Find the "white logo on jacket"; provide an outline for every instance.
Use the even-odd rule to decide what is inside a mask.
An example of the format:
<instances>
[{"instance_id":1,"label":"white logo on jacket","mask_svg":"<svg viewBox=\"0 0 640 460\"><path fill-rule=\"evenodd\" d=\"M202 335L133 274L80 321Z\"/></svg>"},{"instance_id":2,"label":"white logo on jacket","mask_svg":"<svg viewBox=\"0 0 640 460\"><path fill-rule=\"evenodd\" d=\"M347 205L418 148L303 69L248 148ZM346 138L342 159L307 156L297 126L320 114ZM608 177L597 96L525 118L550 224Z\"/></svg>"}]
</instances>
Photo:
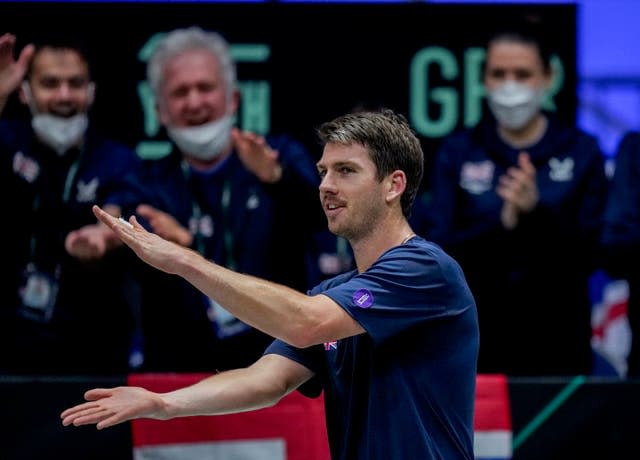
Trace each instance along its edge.
<instances>
[{"instance_id":1,"label":"white logo on jacket","mask_svg":"<svg viewBox=\"0 0 640 460\"><path fill-rule=\"evenodd\" d=\"M494 175L495 167L494 163L488 160L477 162L466 162L462 164L460 175L460 181L459 186L471 194L479 195L491 189Z\"/></svg>"},{"instance_id":2,"label":"white logo on jacket","mask_svg":"<svg viewBox=\"0 0 640 460\"><path fill-rule=\"evenodd\" d=\"M33 183L38 176L40 171L40 166L37 161L25 155L21 151L17 151L14 155L13 160L13 172L20 176L29 183Z\"/></svg>"},{"instance_id":3,"label":"white logo on jacket","mask_svg":"<svg viewBox=\"0 0 640 460\"><path fill-rule=\"evenodd\" d=\"M84 181L79 181L77 185L77 191L76 200L80 203L94 202L97 201L97 190L99 185L99 181L97 177L95 177L87 183L82 182Z\"/></svg>"},{"instance_id":4,"label":"white logo on jacket","mask_svg":"<svg viewBox=\"0 0 640 460\"><path fill-rule=\"evenodd\" d=\"M552 181L561 182L565 182L573 180L574 160L571 158L566 158L563 160L559 160L555 157L550 159L548 164L550 168L549 176Z\"/></svg>"}]
</instances>

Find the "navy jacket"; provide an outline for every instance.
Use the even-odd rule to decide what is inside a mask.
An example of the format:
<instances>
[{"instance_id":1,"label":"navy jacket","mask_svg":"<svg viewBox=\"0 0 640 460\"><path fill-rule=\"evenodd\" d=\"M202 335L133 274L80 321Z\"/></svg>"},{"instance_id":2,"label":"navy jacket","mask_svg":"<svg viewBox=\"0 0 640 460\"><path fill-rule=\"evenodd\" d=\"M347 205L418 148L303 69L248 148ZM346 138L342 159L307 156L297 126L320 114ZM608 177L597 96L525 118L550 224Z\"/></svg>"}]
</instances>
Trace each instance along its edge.
<instances>
[{"instance_id":1,"label":"navy jacket","mask_svg":"<svg viewBox=\"0 0 640 460\"><path fill-rule=\"evenodd\" d=\"M326 225L318 197L319 178L312 158L303 146L287 136L271 136L266 141L279 152L279 160L283 167L283 178L276 184L264 184L245 167L235 152L213 171L205 173L195 171L185 164L180 153L175 150L166 158L145 161L143 180L152 196L150 204L170 214L194 234L193 248L210 260L239 272L277 282L301 291L308 288L307 253L314 232ZM146 368L152 370L204 370L233 368L250 364L259 357L271 339L265 335L236 322L222 332L212 313L210 301L185 281L144 269L143 315L145 326Z\"/></svg>"},{"instance_id":2,"label":"navy jacket","mask_svg":"<svg viewBox=\"0 0 640 460\"><path fill-rule=\"evenodd\" d=\"M594 137L575 128L562 127L550 116L548 130L539 142L527 149L536 170L540 201L530 214L523 216L515 230L507 231L500 222L502 199L495 193L499 178L511 166L516 165L519 151L505 144L498 135L495 122L487 120L474 129L455 134L444 141L435 160L429 230L427 237L440 244L460 262L476 299L480 316L481 336L479 371L529 375L546 374L569 374L589 372L591 359L590 340L590 303L588 298L587 277L598 264L598 247L607 188L603 156Z\"/></svg>"},{"instance_id":3,"label":"navy jacket","mask_svg":"<svg viewBox=\"0 0 640 460\"><path fill-rule=\"evenodd\" d=\"M126 296L127 261L130 256L124 248L114 251L99 262L84 263L68 255L63 245L68 232L97 221L91 210L93 205L115 204L126 210L133 207L142 193L136 178L140 162L133 150L122 144L106 138L89 129L83 149L73 149L60 156L37 140L28 122L4 121L0 123L0 169L8 199L7 217L13 224L3 226L2 234L8 263L6 267L10 274L2 289L3 302L1 323L4 331L2 335L7 344L0 365L10 372L62 373L119 373L127 370L132 318ZM58 289L49 296L55 302L47 319L33 316L23 306L19 293L34 270L56 280L50 285ZM78 347L78 343L90 343L92 347Z\"/></svg>"}]
</instances>

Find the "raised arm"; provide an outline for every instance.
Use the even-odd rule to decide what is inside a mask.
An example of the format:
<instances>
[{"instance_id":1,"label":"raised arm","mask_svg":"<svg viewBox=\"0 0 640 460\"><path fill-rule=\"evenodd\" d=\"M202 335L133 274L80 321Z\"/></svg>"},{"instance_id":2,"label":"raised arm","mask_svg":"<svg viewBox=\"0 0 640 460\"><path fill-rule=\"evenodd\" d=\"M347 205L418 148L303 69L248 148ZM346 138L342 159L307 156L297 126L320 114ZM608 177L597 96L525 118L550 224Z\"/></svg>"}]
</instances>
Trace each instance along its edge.
<instances>
[{"instance_id":1,"label":"raised arm","mask_svg":"<svg viewBox=\"0 0 640 460\"><path fill-rule=\"evenodd\" d=\"M217 415L254 410L274 405L282 398L313 376L312 372L305 367L287 358L272 353L264 356L250 367L216 374L190 386L166 393L155 393L140 387L119 387L108 389L92 389L85 393L86 402L63 411L61 415L63 426L96 424L97 429L106 428L127 421L140 418L146 418L162 420L185 416L202 415Z\"/></svg>"},{"instance_id":2,"label":"raised arm","mask_svg":"<svg viewBox=\"0 0 640 460\"><path fill-rule=\"evenodd\" d=\"M342 308L325 295L308 296L288 287L250 276L234 272L207 260L195 251L165 240L153 233L147 232L132 216L129 222L116 218L94 205L95 216L115 231L117 236L146 263L167 273L179 275L217 302L240 320L270 335L297 347L303 348L363 333L364 329Z\"/></svg>"},{"instance_id":3,"label":"raised arm","mask_svg":"<svg viewBox=\"0 0 640 460\"><path fill-rule=\"evenodd\" d=\"M27 71L28 64L33 54L35 49L33 45L28 45L21 51L17 60L14 57L14 50L16 39L14 35L7 33L0 36L0 114L2 111L11 93L19 87Z\"/></svg>"}]
</instances>

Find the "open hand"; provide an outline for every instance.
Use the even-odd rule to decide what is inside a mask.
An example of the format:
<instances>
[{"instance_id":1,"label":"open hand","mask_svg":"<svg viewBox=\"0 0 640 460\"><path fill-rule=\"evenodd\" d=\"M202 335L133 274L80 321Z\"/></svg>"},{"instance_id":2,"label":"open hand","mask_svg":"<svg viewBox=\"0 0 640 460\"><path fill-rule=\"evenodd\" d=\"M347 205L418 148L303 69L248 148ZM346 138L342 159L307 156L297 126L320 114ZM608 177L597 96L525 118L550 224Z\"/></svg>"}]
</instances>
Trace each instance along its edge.
<instances>
[{"instance_id":1,"label":"open hand","mask_svg":"<svg viewBox=\"0 0 640 460\"><path fill-rule=\"evenodd\" d=\"M3 105L1 102L7 98L21 83L27 71L28 64L36 48L31 44L24 47L16 61L14 57L14 49L16 40L15 36L9 33L5 33L0 38L0 109Z\"/></svg>"},{"instance_id":2,"label":"open hand","mask_svg":"<svg viewBox=\"0 0 640 460\"><path fill-rule=\"evenodd\" d=\"M279 153L268 145L264 137L248 131L244 131L234 128L231 133L234 146L244 166L260 179L263 183L275 183L279 181L282 176L282 167L278 160Z\"/></svg>"},{"instance_id":3,"label":"open hand","mask_svg":"<svg viewBox=\"0 0 640 460\"><path fill-rule=\"evenodd\" d=\"M177 244L164 239L158 235L147 231L133 216L127 221L121 218L117 218L106 212L98 206L94 204L93 211L97 218L111 229L118 237L123 242L132 249L141 260L154 267L167 273L176 274L177 262L192 252Z\"/></svg>"},{"instance_id":4,"label":"open hand","mask_svg":"<svg viewBox=\"0 0 640 460\"><path fill-rule=\"evenodd\" d=\"M153 232L165 239L187 247L191 246L193 240L193 236L188 229L184 227L170 214L146 204L141 204L136 208L136 213L147 220Z\"/></svg>"},{"instance_id":5,"label":"open hand","mask_svg":"<svg viewBox=\"0 0 640 460\"><path fill-rule=\"evenodd\" d=\"M501 217L506 228L513 228L518 225L519 216L530 212L537 206L539 199L539 192L536 180L536 170L529 157L526 152L521 152L518 157L518 166L509 168L506 173L500 177L497 189L497 193L504 201Z\"/></svg>"},{"instance_id":6,"label":"open hand","mask_svg":"<svg viewBox=\"0 0 640 460\"><path fill-rule=\"evenodd\" d=\"M138 418L151 418L163 420L169 418L163 410L164 404L159 395L140 387L118 387L110 389L104 389L100 388L87 391L84 396L88 402L77 405L62 412L60 416L64 426L72 425L77 426L95 424L97 429L102 429L130 420Z\"/></svg>"}]
</instances>

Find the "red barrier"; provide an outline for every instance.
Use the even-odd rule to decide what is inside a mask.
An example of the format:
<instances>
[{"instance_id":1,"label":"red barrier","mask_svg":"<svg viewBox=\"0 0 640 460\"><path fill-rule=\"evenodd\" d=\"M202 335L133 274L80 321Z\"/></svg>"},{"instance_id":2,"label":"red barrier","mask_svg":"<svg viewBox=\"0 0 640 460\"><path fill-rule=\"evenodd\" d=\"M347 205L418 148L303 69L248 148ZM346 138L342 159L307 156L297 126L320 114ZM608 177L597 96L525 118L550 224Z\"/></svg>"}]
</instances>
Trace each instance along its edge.
<instances>
[{"instance_id":1,"label":"red barrier","mask_svg":"<svg viewBox=\"0 0 640 460\"><path fill-rule=\"evenodd\" d=\"M309 399L294 391L273 407L244 413L216 416L203 416L179 418L167 421L160 421L143 419L132 421L134 451L137 459L178 458L182 460L191 459L214 458L219 459L232 458L310 460L330 460L324 414L323 397ZM511 416L506 376L500 375L479 375L477 379L475 420L474 421L476 458L511 459ZM156 392L166 392L195 383L208 375L202 374L136 374L129 376L128 384L143 387Z\"/></svg>"},{"instance_id":2,"label":"red barrier","mask_svg":"<svg viewBox=\"0 0 640 460\"><path fill-rule=\"evenodd\" d=\"M496 459L507 460L512 457L512 429L511 412L507 376L500 374L486 374L476 376L476 393L474 427L474 452L477 459Z\"/></svg>"},{"instance_id":3,"label":"red barrier","mask_svg":"<svg viewBox=\"0 0 640 460\"><path fill-rule=\"evenodd\" d=\"M175 458L186 459L194 458L202 459L206 453L211 453L210 458L224 458L240 451L257 453L233 458L277 458L282 453L282 459L330 460L324 414L323 397L309 399L294 391L273 407L243 413L218 416L203 416L180 418L164 421L142 419L132 422L133 445L137 456L143 458L167 458L168 447L176 452ZM165 392L195 383L207 376L203 374L134 374L129 377L128 384L143 387L153 391Z\"/></svg>"}]
</instances>

